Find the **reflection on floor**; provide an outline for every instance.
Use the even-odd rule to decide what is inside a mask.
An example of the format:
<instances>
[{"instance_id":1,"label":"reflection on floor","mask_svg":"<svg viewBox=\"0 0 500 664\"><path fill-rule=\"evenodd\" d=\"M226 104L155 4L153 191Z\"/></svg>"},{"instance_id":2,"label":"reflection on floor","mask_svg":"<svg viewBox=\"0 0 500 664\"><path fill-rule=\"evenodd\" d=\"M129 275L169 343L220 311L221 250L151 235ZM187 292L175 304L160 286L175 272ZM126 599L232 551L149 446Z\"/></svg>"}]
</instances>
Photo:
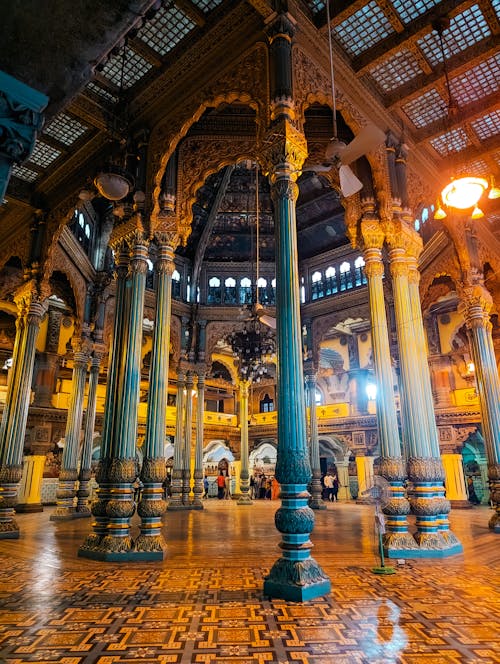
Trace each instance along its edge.
<instances>
[{"instance_id":1,"label":"reflection on floor","mask_svg":"<svg viewBox=\"0 0 500 664\"><path fill-rule=\"evenodd\" d=\"M316 514L314 556L332 579L332 595L302 605L265 599L262 593L263 577L278 556L279 535L272 524L278 502L259 501L248 507L229 501L208 500L203 511L167 513L164 523L169 552L165 562L120 565L80 559L75 554L89 527L89 520L49 523L52 507L42 513L17 516L22 533L20 540L0 540L0 663L42 662L68 664L160 663L247 664L253 663L368 664L396 662L406 664L477 662L491 664L500 662L500 537L487 530L488 507L451 512L450 523L464 545L464 555L437 561L413 561L397 567L395 576L375 576L370 570L378 563L373 525L373 512L371 507L337 503Z\"/></svg>"}]
</instances>

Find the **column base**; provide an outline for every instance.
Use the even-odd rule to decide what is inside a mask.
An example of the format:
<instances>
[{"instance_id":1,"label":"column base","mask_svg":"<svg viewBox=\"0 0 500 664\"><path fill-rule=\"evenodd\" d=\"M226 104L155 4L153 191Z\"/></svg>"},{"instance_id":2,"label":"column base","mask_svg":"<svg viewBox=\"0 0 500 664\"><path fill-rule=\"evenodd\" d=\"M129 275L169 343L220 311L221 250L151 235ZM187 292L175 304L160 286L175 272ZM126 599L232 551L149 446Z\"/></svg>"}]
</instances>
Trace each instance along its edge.
<instances>
[{"instance_id":1,"label":"column base","mask_svg":"<svg viewBox=\"0 0 500 664\"><path fill-rule=\"evenodd\" d=\"M18 525L15 521L11 521L11 522L0 524L0 539L19 539L20 533Z\"/></svg>"},{"instance_id":2,"label":"column base","mask_svg":"<svg viewBox=\"0 0 500 664\"><path fill-rule=\"evenodd\" d=\"M116 562L153 561L163 560L165 556L165 551L139 551L117 552L98 551L80 547L78 550L78 557L101 561Z\"/></svg>"},{"instance_id":3,"label":"column base","mask_svg":"<svg viewBox=\"0 0 500 664\"><path fill-rule=\"evenodd\" d=\"M70 510L63 511L59 512L57 511L50 516L49 520L54 522L55 521L68 521L73 519L78 518L79 514L76 511L74 507Z\"/></svg>"},{"instance_id":4,"label":"column base","mask_svg":"<svg viewBox=\"0 0 500 664\"><path fill-rule=\"evenodd\" d=\"M190 508L188 509L197 510L202 510L204 509L204 505L200 502L193 502L192 504L188 506Z\"/></svg>"},{"instance_id":5,"label":"column base","mask_svg":"<svg viewBox=\"0 0 500 664\"><path fill-rule=\"evenodd\" d=\"M90 510L80 510L82 511L77 511L74 513L73 518L88 518L92 516L92 515Z\"/></svg>"},{"instance_id":6,"label":"column base","mask_svg":"<svg viewBox=\"0 0 500 664\"><path fill-rule=\"evenodd\" d=\"M321 498L317 498L311 497L311 498L308 503L308 505L311 509L316 510L324 510L328 509L326 504Z\"/></svg>"},{"instance_id":7,"label":"column base","mask_svg":"<svg viewBox=\"0 0 500 664\"><path fill-rule=\"evenodd\" d=\"M307 601L331 593L331 582L316 561L311 558L304 561L294 561L281 558L273 566L269 575L265 578L263 592L266 597L299 602Z\"/></svg>"},{"instance_id":8,"label":"column base","mask_svg":"<svg viewBox=\"0 0 500 664\"><path fill-rule=\"evenodd\" d=\"M191 505L179 504L169 504L166 508L167 511L179 511L188 510L192 509Z\"/></svg>"},{"instance_id":9,"label":"column base","mask_svg":"<svg viewBox=\"0 0 500 664\"><path fill-rule=\"evenodd\" d=\"M450 500L450 504L452 509L470 509L474 506L467 500Z\"/></svg>"},{"instance_id":10,"label":"column base","mask_svg":"<svg viewBox=\"0 0 500 664\"><path fill-rule=\"evenodd\" d=\"M388 558L393 559L401 558L402 559L419 559L440 558L444 558L463 553L463 548L461 544L456 544L456 545L441 549L426 549L418 548L414 550L389 550L386 554Z\"/></svg>"},{"instance_id":11,"label":"column base","mask_svg":"<svg viewBox=\"0 0 500 664\"><path fill-rule=\"evenodd\" d=\"M253 501L248 494L241 494L237 501L236 500L237 505L253 505Z\"/></svg>"},{"instance_id":12,"label":"column base","mask_svg":"<svg viewBox=\"0 0 500 664\"><path fill-rule=\"evenodd\" d=\"M17 503L15 509L17 513L38 513L44 511L43 505L40 503L26 504L28 503Z\"/></svg>"},{"instance_id":13,"label":"column base","mask_svg":"<svg viewBox=\"0 0 500 664\"><path fill-rule=\"evenodd\" d=\"M494 533L500 533L500 514L496 511L492 516L489 521L488 526Z\"/></svg>"},{"instance_id":14,"label":"column base","mask_svg":"<svg viewBox=\"0 0 500 664\"><path fill-rule=\"evenodd\" d=\"M419 548L413 536L408 532L403 532L399 533L387 533L384 536L384 554L389 558L405 558L407 553L414 554L418 552Z\"/></svg>"}]
</instances>

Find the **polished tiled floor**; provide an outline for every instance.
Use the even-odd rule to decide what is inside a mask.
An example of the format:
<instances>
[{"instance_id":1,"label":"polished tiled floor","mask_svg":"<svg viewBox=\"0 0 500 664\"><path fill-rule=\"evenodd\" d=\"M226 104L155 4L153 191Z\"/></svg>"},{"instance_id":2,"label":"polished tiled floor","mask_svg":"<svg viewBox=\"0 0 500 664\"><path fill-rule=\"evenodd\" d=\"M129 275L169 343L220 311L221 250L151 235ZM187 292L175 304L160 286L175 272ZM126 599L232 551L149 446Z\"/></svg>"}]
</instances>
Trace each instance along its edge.
<instances>
[{"instance_id":1,"label":"polished tiled floor","mask_svg":"<svg viewBox=\"0 0 500 664\"><path fill-rule=\"evenodd\" d=\"M485 507L451 512L451 526L464 545L464 554L449 559L405 562L393 576L375 576L371 570L377 563L372 507L337 503L316 514L316 526L312 536L315 558L332 579L332 595L303 604L267 599L262 594L263 577L279 554L279 536L272 521L278 502L258 502L251 506L238 506L234 502L209 500L202 512L168 512L164 521L169 554L164 562L120 565L77 558L76 552L90 526L88 520L57 523L48 522L52 507L41 514L17 516L22 533L20 540L0 540L0 663L11 664L30 662L58 662L62 664L168 663L233 664L267 663L354 664L360 663L453 664L460 662L500 663L500 538L486 528L491 512Z\"/></svg>"}]
</instances>

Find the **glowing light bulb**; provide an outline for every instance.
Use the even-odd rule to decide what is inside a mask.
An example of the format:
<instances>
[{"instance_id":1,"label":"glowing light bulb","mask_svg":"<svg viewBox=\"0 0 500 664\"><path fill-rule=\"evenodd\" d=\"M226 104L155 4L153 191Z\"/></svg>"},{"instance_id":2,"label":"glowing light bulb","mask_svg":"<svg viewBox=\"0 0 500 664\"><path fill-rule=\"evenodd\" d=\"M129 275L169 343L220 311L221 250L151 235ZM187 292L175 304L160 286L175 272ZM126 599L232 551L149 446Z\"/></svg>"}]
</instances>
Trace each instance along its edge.
<instances>
[{"instance_id":1,"label":"glowing light bulb","mask_svg":"<svg viewBox=\"0 0 500 664\"><path fill-rule=\"evenodd\" d=\"M474 219L479 219L485 216L484 215L484 214L480 208L476 205L471 215L471 218Z\"/></svg>"},{"instance_id":2,"label":"glowing light bulb","mask_svg":"<svg viewBox=\"0 0 500 664\"><path fill-rule=\"evenodd\" d=\"M488 187L488 182L483 178L471 177L467 176L452 181L443 189L441 194L443 202L449 207L460 209L467 209L475 206L484 192Z\"/></svg>"},{"instance_id":3,"label":"glowing light bulb","mask_svg":"<svg viewBox=\"0 0 500 664\"><path fill-rule=\"evenodd\" d=\"M447 216L446 212L442 208L440 203L438 203L438 206L434 214L434 219L439 220L446 218Z\"/></svg>"}]
</instances>

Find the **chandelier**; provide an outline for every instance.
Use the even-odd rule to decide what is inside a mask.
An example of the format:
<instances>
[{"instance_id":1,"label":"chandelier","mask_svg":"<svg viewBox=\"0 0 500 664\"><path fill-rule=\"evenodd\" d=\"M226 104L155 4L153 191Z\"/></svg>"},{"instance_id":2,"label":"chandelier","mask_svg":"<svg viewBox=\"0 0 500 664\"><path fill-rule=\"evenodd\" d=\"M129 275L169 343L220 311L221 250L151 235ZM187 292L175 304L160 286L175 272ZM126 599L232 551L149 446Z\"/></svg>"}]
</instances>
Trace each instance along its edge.
<instances>
[{"instance_id":1,"label":"chandelier","mask_svg":"<svg viewBox=\"0 0 500 664\"><path fill-rule=\"evenodd\" d=\"M233 331L227 338L227 342L231 346L234 358L238 361L242 378L258 382L268 374L266 366L272 362L276 351L275 340L273 330L269 327L261 323L253 311L250 320L245 323L242 329Z\"/></svg>"},{"instance_id":2,"label":"chandelier","mask_svg":"<svg viewBox=\"0 0 500 664\"><path fill-rule=\"evenodd\" d=\"M485 215L478 206L481 196L490 188L488 198L495 199L500 197L500 189L495 186L493 176L488 183L486 178L469 175L451 176L451 181L441 190L441 198L434 216L435 219L444 219L447 215L441 204L448 208L463 210L472 209L471 217L476 220ZM443 33L445 29L449 28L450 22L449 18L445 16L433 21L432 26L438 35L448 98L448 105L447 118L448 122L458 114L458 105L452 95L443 40Z\"/></svg>"}]
</instances>

